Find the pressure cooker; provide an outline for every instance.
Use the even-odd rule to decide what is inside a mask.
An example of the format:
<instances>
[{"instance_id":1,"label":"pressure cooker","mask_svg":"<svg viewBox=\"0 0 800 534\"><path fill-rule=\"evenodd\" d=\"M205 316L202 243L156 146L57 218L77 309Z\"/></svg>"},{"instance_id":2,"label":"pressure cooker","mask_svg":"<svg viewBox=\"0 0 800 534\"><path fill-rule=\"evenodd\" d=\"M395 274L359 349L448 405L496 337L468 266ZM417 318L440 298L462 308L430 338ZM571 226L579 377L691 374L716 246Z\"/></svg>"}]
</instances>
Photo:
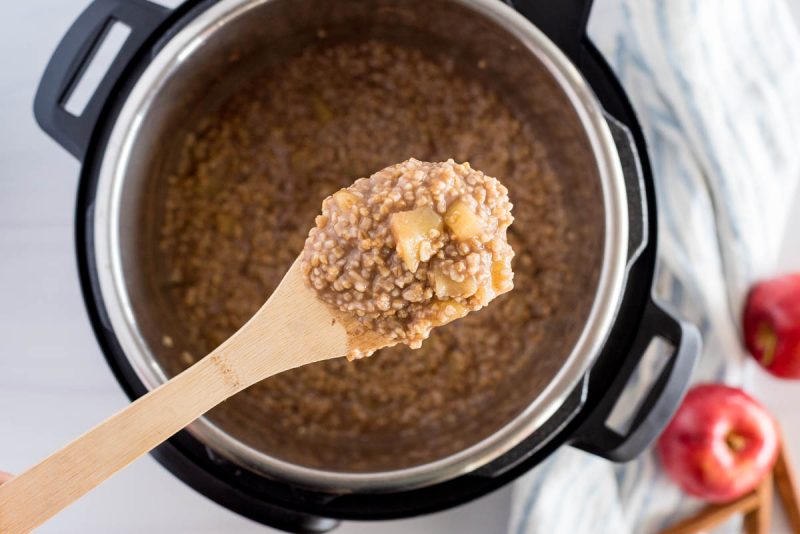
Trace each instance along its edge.
<instances>
[{"instance_id":1,"label":"pressure cooker","mask_svg":"<svg viewBox=\"0 0 800 534\"><path fill-rule=\"evenodd\" d=\"M150 207L158 191L165 139L176 135L207 89L228 78L232 55L274 61L307 45L323 26L331 32L362 38L388 36L411 47L426 46L456 57L487 57L486 83L501 85L514 96L515 109L538 108L536 118L557 132L569 132L570 142L554 144L553 153L562 162L564 189L585 192L576 209L594 234L596 251L584 320L567 350L551 354L550 374L529 391L529 404L494 433L454 453L421 464L374 472L344 472L292 464L242 443L213 422L203 417L152 452L159 462L192 488L235 512L274 527L292 531L325 532L342 519L390 519L438 511L467 502L515 480L565 444L613 461L627 461L642 453L665 426L684 395L700 346L699 332L653 297L657 242L656 197L646 143L629 100L604 59L585 34L592 0L336 0L188 0L172 10L145 0L94 0L72 25L52 55L36 94L34 109L39 126L82 163L76 211L76 252L83 295L98 342L120 385L133 400L169 379L158 359L159 294L148 283L146 237L154 225ZM129 34L81 112L68 112L66 103L113 24L126 24ZM609 417L655 339L667 345L655 380L633 406L624 425L611 425Z\"/></svg>"}]
</instances>

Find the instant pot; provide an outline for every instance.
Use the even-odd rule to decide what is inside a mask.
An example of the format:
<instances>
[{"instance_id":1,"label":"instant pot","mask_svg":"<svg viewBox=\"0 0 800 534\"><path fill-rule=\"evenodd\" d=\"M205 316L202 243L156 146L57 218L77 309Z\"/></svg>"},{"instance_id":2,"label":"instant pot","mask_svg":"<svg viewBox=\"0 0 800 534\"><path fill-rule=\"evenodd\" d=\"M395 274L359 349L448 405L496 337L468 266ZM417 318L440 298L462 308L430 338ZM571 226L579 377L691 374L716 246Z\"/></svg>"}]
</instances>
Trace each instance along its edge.
<instances>
[{"instance_id":1,"label":"instant pot","mask_svg":"<svg viewBox=\"0 0 800 534\"><path fill-rule=\"evenodd\" d=\"M572 210L597 239L586 249L597 250L597 265L591 271L586 318L569 349L552 357L550 374L530 391L529 405L490 436L454 454L425 463L384 472L344 473L293 465L246 446L203 417L152 452L158 461L191 487L229 509L267 525L291 531L324 532L335 527L339 519L390 519L442 510L479 497L517 478L565 444L614 461L628 461L644 451L666 425L682 398L700 348L698 331L656 302L652 294L656 253L656 197L645 142L631 105L607 64L585 34L591 0L349 0L190 0L172 10L144 0L94 0L61 40L45 71L34 102L35 117L45 131L82 162L76 214L76 249L83 294L95 333L111 368L132 400L168 379L156 357L159 294L149 285L141 239L157 224L145 208L158 197L157 170L167 156L161 148L204 92L233 79L237 58L280 58L308 44L322 27L331 34L389 38L414 46L433 48L457 58L486 58L485 80L514 95L516 110L536 110L532 117L553 132L552 150L564 169L559 175L573 203ZM75 115L64 106L113 23L128 25L130 33L83 110ZM609 417L655 339L668 346L656 378L630 411L625 425L609 424Z\"/></svg>"}]
</instances>

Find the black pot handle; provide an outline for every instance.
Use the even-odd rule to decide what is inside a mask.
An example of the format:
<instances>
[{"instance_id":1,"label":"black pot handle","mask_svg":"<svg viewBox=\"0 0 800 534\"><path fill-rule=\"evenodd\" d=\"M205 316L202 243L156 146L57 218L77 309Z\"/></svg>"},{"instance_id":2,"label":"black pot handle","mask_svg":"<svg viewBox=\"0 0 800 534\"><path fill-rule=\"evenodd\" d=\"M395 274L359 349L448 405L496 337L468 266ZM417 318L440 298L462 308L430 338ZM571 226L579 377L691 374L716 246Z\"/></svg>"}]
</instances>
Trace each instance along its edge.
<instances>
[{"instance_id":1,"label":"black pot handle","mask_svg":"<svg viewBox=\"0 0 800 534\"><path fill-rule=\"evenodd\" d=\"M509 4L523 15L542 31L574 62L578 62L593 0L506 0Z\"/></svg>"},{"instance_id":2,"label":"black pot handle","mask_svg":"<svg viewBox=\"0 0 800 534\"><path fill-rule=\"evenodd\" d=\"M60 41L45 70L34 99L34 115L41 128L79 160L83 160L97 121L106 102L125 69L146 41L165 20L171 11L164 7L145 0L95 0L85 9ZM130 27L130 33L80 115L76 116L66 110L64 106L105 37L107 32L116 20Z\"/></svg>"},{"instance_id":3,"label":"black pot handle","mask_svg":"<svg viewBox=\"0 0 800 534\"><path fill-rule=\"evenodd\" d=\"M640 454L658 437L672 417L682 400L688 386L690 377L701 348L701 341L699 333L695 326L679 319L651 299L646 306L641 324L630 353L605 395L574 435L573 446L610 460L622 462L632 460ZM633 416L626 432L618 432L608 427L607 420L625 390L630 377L641 361L651 342L657 338L664 338L672 347L668 359Z\"/></svg>"}]
</instances>

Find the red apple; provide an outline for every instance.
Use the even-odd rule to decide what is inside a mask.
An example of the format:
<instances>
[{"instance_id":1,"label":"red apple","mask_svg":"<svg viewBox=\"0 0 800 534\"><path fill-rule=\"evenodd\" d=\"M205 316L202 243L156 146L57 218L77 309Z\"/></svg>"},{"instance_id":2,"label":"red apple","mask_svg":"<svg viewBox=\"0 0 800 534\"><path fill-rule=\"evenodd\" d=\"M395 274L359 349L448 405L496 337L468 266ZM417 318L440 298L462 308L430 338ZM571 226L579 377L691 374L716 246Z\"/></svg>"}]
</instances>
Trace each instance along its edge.
<instances>
[{"instance_id":1,"label":"red apple","mask_svg":"<svg viewBox=\"0 0 800 534\"><path fill-rule=\"evenodd\" d=\"M800 378L800 273L796 273L758 283L749 292L743 316L743 324L745 343L752 356L770 373L783 378Z\"/></svg>"},{"instance_id":2,"label":"red apple","mask_svg":"<svg viewBox=\"0 0 800 534\"><path fill-rule=\"evenodd\" d=\"M690 390L681 406L659 440L658 449L663 467L669 476L688 494L713 502L728 502L753 490L772 468L778 452L779 434L775 421L759 403L739 389L713 384L703 384Z\"/></svg>"}]
</instances>

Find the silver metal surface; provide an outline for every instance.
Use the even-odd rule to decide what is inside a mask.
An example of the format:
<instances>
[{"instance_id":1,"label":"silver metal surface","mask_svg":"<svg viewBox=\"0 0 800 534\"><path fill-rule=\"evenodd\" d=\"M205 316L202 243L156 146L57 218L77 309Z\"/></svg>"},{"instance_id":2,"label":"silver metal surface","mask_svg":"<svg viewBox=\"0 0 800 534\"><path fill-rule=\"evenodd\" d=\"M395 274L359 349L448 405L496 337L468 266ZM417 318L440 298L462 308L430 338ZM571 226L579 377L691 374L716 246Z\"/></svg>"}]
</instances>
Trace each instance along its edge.
<instances>
[{"instance_id":1,"label":"silver metal surface","mask_svg":"<svg viewBox=\"0 0 800 534\"><path fill-rule=\"evenodd\" d=\"M215 452L253 471L304 486L339 492L385 492L428 485L459 476L484 465L511 449L548 419L573 390L601 350L616 314L623 288L628 236L627 204L619 157L599 103L577 70L544 35L511 8L495 0L441 0L405 2L401 0L350 1L222 0L195 18L167 42L141 76L119 114L103 156L95 204L94 229L99 282L111 326L141 381L152 390L168 378L153 353L153 333L160 319L143 311L147 280L139 278L130 266L141 244L137 239L159 222L138 214L135 206L147 195L158 195L158 185L146 181L153 172L153 155L172 133L171 127L192 100L192 91L215 92L215 82L210 82L207 72L224 69L226 53L233 47L246 57L249 46L259 46L277 59L304 43L304 34L313 35L315 28L350 24L365 29L370 20L390 38L402 38L404 28L410 28L421 46L426 46L425 33L443 39L435 24L445 24L453 30L446 37L468 49L495 48L497 71L497 83L512 87L524 87L529 69L541 69L564 98L565 110L575 117L586 143L587 151L600 199L595 199L602 238L602 259L584 328L552 379L525 410L492 435L456 454L425 464L397 470L369 473L347 473L314 469L282 461L233 438L205 417L190 425L189 431ZM535 101L521 104L535 106Z\"/></svg>"}]
</instances>

